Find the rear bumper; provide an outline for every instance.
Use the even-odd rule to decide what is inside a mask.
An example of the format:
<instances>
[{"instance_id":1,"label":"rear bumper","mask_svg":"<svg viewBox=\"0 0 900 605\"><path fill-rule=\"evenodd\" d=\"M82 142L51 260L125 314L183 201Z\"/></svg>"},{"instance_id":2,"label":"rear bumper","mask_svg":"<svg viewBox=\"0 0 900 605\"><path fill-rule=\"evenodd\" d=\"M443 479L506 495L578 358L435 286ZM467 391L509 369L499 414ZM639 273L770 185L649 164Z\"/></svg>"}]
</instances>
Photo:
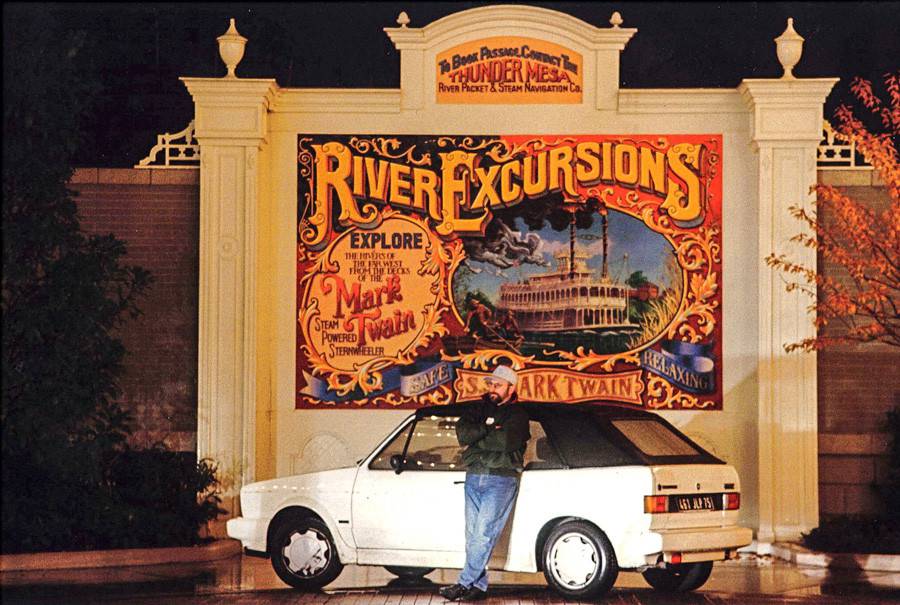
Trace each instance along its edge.
<instances>
[{"instance_id":1,"label":"rear bumper","mask_svg":"<svg viewBox=\"0 0 900 605\"><path fill-rule=\"evenodd\" d=\"M268 520L264 519L249 519L241 517L237 517L227 521L226 526L228 536L235 539L240 540L245 549L262 552L266 552L266 535L268 524Z\"/></svg>"},{"instance_id":2,"label":"rear bumper","mask_svg":"<svg viewBox=\"0 0 900 605\"><path fill-rule=\"evenodd\" d=\"M720 560L726 558L729 551L734 551L752 542L752 529L736 526L729 527L674 530L647 533L643 537L641 547L648 564L656 563L661 557L665 561L669 561L671 553L681 553L683 562Z\"/></svg>"}]
</instances>

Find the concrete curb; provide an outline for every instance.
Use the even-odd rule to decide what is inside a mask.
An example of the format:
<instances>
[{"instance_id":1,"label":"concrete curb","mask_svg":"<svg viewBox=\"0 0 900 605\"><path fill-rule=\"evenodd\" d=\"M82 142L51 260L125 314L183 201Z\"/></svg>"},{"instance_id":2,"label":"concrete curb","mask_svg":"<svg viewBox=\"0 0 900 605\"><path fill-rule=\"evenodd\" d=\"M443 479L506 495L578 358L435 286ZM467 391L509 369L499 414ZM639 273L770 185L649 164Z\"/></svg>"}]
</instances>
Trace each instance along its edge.
<instances>
[{"instance_id":1,"label":"concrete curb","mask_svg":"<svg viewBox=\"0 0 900 605\"><path fill-rule=\"evenodd\" d=\"M239 541L228 539L215 541L206 545L187 547L103 550L99 551L64 552L0 555L0 572L118 567L213 561L230 557L240 553L242 549Z\"/></svg>"},{"instance_id":2,"label":"concrete curb","mask_svg":"<svg viewBox=\"0 0 900 605\"><path fill-rule=\"evenodd\" d=\"M900 555L880 554L828 553L810 550L798 544L792 543L774 543L772 547L772 555L799 565L829 568L852 569L870 571L900 572Z\"/></svg>"}]
</instances>

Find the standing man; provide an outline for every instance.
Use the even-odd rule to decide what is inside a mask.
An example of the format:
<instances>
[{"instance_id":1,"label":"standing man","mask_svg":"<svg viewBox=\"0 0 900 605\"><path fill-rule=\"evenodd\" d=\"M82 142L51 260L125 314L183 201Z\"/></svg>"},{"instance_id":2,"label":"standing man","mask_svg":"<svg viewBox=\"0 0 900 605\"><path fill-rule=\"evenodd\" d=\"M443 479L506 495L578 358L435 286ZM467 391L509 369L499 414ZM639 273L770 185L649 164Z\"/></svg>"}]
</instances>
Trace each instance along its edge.
<instances>
[{"instance_id":1,"label":"standing man","mask_svg":"<svg viewBox=\"0 0 900 605\"><path fill-rule=\"evenodd\" d=\"M472 403L458 421L456 429L460 445L466 446L463 456L467 470L465 484L466 561L457 584L440 589L439 594L449 600L471 601L485 598L488 586L486 569L496 542L505 525L514 503L526 445L529 438L529 421L525 410L515 404L517 379L516 372L508 366L500 365L486 379L487 391L479 402Z\"/></svg>"}]
</instances>

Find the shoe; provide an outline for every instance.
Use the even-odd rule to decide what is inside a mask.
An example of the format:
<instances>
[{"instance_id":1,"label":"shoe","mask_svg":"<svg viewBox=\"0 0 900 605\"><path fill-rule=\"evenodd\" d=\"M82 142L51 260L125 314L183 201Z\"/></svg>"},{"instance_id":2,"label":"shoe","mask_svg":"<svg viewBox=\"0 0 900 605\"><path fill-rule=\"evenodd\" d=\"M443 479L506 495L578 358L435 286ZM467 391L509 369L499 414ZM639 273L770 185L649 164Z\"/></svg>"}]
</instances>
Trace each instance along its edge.
<instances>
[{"instance_id":1,"label":"shoe","mask_svg":"<svg viewBox=\"0 0 900 605\"><path fill-rule=\"evenodd\" d=\"M477 587L472 586L461 596L460 596L458 600L463 601L477 601L486 598L487 592Z\"/></svg>"},{"instance_id":2,"label":"shoe","mask_svg":"<svg viewBox=\"0 0 900 605\"><path fill-rule=\"evenodd\" d=\"M443 587L437 592L448 601L455 601L461 598L464 594L468 593L471 589L460 584L454 584L454 585Z\"/></svg>"}]
</instances>

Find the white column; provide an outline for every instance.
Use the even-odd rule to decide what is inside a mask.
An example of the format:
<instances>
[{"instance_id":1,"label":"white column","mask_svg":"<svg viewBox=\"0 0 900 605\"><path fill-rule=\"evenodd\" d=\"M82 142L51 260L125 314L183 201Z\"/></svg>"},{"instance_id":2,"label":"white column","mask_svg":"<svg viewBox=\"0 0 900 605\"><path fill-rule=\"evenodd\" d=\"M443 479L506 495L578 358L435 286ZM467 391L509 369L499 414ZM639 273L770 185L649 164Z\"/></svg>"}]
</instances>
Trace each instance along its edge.
<instances>
[{"instance_id":1,"label":"white column","mask_svg":"<svg viewBox=\"0 0 900 605\"><path fill-rule=\"evenodd\" d=\"M816 357L814 353L785 353L784 345L815 335L813 317L808 310L809 299L796 292L786 293L784 281L762 260L771 252L788 253L792 259L810 267L816 267L816 252L789 242L791 237L802 230L802 224L788 214L791 205L807 205L815 198L809 189L816 184L816 148L821 136L822 104L837 79L785 79L778 80L744 80L739 88L751 112L751 136L758 159L759 256L758 261L759 305L758 373L759 385L759 527L757 539L761 545L800 539L800 534L818 526L817 394L816 375Z\"/></svg>"},{"instance_id":2,"label":"white column","mask_svg":"<svg viewBox=\"0 0 900 605\"><path fill-rule=\"evenodd\" d=\"M595 108L603 110L615 110L618 106L620 79L620 56L631 37L638 31L633 28L622 28L615 27L608 29L598 30L598 34L595 38L595 76L596 98Z\"/></svg>"},{"instance_id":3,"label":"white column","mask_svg":"<svg viewBox=\"0 0 900 605\"><path fill-rule=\"evenodd\" d=\"M254 481L255 455L257 271L257 219L261 187L258 179L260 151L265 144L268 108L276 87L275 80L181 78L195 101L195 134L201 149L198 383L198 458L210 457L219 464L224 490L223 505L231 512L237 511L236 498L242 485Z\"/></svg>"},{"instance_id":4,"label":"white column","mask_svg":"<svg viewBox=\"0 0 900 605\"><path fill-rule=\"evenodd\" d=\"M404 20L398 17L398 23L404 23L399 28L383 28L400 53L400 75L401 107L405 110L421 109L425 105L426 73L431 73L425 63L425 50L427 46L427 38L425 32L422 28L407 28L408 17Z\"/></svg>"}]
</instances>

